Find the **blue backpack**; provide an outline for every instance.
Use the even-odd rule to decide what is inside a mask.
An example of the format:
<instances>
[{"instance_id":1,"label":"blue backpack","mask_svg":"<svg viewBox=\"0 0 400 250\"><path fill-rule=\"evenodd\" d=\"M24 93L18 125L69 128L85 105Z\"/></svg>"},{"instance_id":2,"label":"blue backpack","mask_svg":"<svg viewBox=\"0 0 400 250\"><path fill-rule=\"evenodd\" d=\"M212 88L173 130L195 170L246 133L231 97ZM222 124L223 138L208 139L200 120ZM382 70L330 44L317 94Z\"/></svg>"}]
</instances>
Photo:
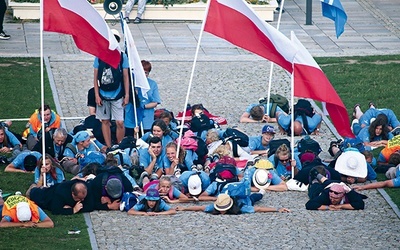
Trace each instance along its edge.
<instances>
[{"instance_id":1,"label":"blue backpack","mask_svg":"<svg viewBox=\"0 0 400 250\"><path fill-rule=\"evenodd\" d=\"M135 205L139 202L139 198L138 200L139 195L135 193L131 192L124 192L122 196L120 206L120 211L125 211L127 212L129 210Z\"/></svg>"},{"instance_id":2,"label":"blue backpack","mask_svg":"<svg viewBox=\"0 0 400 250\"><path fill-rule=\"evenodd\" d=\"M225 193L232 197L239 198L247 198L251 193L251 188L250 183L248 180L244 180L239 182L234 182L228 183L223 187L220 193Z\"/></svg>"}]
</instances>

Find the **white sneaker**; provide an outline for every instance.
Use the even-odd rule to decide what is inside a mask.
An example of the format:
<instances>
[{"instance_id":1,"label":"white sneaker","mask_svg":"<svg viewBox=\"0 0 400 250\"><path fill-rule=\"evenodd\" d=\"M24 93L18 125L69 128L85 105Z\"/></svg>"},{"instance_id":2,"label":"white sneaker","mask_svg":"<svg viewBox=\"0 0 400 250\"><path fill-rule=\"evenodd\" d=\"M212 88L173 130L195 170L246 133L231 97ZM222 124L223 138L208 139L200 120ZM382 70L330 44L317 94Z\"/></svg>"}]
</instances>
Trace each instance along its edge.
<instances>
[{"instance_id":1,"label":"white sneaker","mask_svg":"<svg viewBox=\"0 0 400 250\"><path fill-rule=\"evenodd\" d=\"M0 40L8 40L12 37L11 36L4 33L5 32L0 32Z\"/></svg>"}]
</instances>

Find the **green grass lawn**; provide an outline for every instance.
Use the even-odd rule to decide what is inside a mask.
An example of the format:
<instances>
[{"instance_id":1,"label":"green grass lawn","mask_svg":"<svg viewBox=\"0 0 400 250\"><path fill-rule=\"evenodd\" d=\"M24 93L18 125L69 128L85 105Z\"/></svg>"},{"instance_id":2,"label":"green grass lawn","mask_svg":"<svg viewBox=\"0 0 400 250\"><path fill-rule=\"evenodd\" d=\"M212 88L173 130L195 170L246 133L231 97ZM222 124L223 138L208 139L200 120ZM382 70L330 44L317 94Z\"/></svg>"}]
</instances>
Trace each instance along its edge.
<instances>
[{"instance_id":1,"label":"green grass lawn","mask_svg":"<svg viewBox=\"0 0 400 250\"><path fill-rule=\"evenodd\" d=\"M0 106L1 108L0 119L15 118L29 118L35 109L39 108L41 100L40 75L40 59L36 58L0 58L0 74L3 78L0 82ZM34 228L30 229L22 228L0 228L0 249L91 249L87 228L82 214L67 216L56 216L47 211L47 213L55 223L55 227L51 229L42 229ZM17 173L4 173L4 165L0 167L0 188L5 193L13 193L16 191L20 191L24 194L33 181L33 174ZM45 103L49 104L53 109L55 108L49 84L47 78L45 78ZM14 122L11 128L15 132L20 133L24 130L26 121L24 122ZM68 230L75 228L81 229L80 235L68 235ZM68 174L67 178L73 177Z\"/></svg>"}]
</instances>

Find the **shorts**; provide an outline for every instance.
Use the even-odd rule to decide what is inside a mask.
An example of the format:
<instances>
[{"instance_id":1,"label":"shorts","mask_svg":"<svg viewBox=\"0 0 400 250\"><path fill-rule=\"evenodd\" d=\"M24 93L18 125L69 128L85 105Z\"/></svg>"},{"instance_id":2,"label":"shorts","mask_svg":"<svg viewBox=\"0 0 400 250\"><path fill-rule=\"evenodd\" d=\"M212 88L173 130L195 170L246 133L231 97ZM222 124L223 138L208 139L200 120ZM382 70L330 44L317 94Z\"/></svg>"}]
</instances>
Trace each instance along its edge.
<instances>
[{"instance_id":1,"label":"shorts","mask_svg":"<svg viewBox=\"0 0 400 250\"><path fill-rule=\"evenodd\" d=\"M392 179L394 187L400 187L400 177L396 177L398 178Z\"/></svg>"},{"instance_id":2,"label":"shorts","mask_svg":"<svg viewBox=\"0 0 400 250\"><path fill-rule=\"evenodd\" d=\"M123 102L123 98L119 98L121 99L109 101L105 100L102 100L103 105L101 106L97 105L96 112L96 118L100 120L110 120L123 121L124 119L124 107L122 106Z\"/></svg>"}]
</instances>

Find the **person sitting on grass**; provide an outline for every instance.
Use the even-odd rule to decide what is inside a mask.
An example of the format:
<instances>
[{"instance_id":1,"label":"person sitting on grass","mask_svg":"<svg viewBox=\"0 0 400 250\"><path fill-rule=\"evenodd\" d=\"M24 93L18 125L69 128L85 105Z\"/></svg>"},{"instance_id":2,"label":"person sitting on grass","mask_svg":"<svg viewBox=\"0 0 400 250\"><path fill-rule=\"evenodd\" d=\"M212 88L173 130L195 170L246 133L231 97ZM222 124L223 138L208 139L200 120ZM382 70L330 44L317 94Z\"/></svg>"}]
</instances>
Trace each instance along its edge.
<instances>
[{"instance_id":1,"label":"person sitting on grass","mask_svg":"<svg viewBox=\"0 0 400 250\"><path fill-rule=\"evenodd\" d=\"M10 164L8 164L4 170L4 172L13 172L32 173L35 169L38 161L42 156L39 152L31 151L26 150L26 151L21 152Z\"/></svg>"},{"instance_id":2,"label":"person sitting on grass","mask_svg":"<svg viewBox=\"0 0 400 250\"><path fill-rule=\"evenodd\" d=\"M0 156L4 156L7 160L8 161L12 161L21 151L22 145L15 135L12 133L4 126L0 123Z\"/></svg>"},{"instance_id":3,"label":"person sitting on grass","mask_svg":"<svg viewBox=\"0 0 400 250\"><path fill-rule=\"evenodd\" d=\"M147 216L166 215L171 215L176 213L176 211L166 204L164 200L160 198L160 195L157 189L151 188L149 189L148 189L145 196L140 196L139 198L140 202L137 204L127 212L130 215L143 215Z\"/></svg>"},{"instance_id":4,"label":"person sitting on grass","mask_svg":"<svg viewBox=\"0 0 400 250\"><path fill-rule=\"evenodd\" d=\"M212 204L205 206L178 207L175 209L178 211L201 211L206 213L210 213L214 215L222 214L240 214L260 212L290 212L290 210L286 208L279 208L255 206L249 199L246 199L250 202L245 202L246 200L234 198L231 197L227 194L219 194L214 204Z\"/></svg>"},{"instance_id":5,"label":"person sitting on grass","mask_svg":"<svg viewBox=\"0 0 400 250\"><path fill-rule=\"evenodd\" d=\"M389 140L393 138L393 134L390 131L387 122L387 117L383 115L378 115L378 116L368 127L364 127L359 133L359 134L356 136L362 140L365 146L366 150L371 150L378 147L384 147L387 145L388 141Z\"/></svg>"},{"instance_id":6,"label":"person sitting on grass","mask_svg":"<svg viewBox=\"0 0 400 250\"><path fill-rule=\"evenodd\" d=\"M0 195L0 208L2 216L0 223L0 227L4 228L7 227L12 227L35 228L53 228L54 224L48 215L38 206L33 202L27 198L21 195L12 195L7 198L5 202Z\"/></svg>"},{"instance_id":7,"label":"person sitting on grass","mask_svg":"<svg viewBox=\"0 0 400 250\"><path fill-rule=\"evenodd\" d=\"M39 158L38 165L35 169L34 178L34 182L38 187L43 186L49 187L62 182L65 180L64 172L59 164L48 154L46 154L45 157L45 163L43 166L43 157ZM45 183L44 181L44 175L46 179Z\"/></svg>"}]
</instances>

